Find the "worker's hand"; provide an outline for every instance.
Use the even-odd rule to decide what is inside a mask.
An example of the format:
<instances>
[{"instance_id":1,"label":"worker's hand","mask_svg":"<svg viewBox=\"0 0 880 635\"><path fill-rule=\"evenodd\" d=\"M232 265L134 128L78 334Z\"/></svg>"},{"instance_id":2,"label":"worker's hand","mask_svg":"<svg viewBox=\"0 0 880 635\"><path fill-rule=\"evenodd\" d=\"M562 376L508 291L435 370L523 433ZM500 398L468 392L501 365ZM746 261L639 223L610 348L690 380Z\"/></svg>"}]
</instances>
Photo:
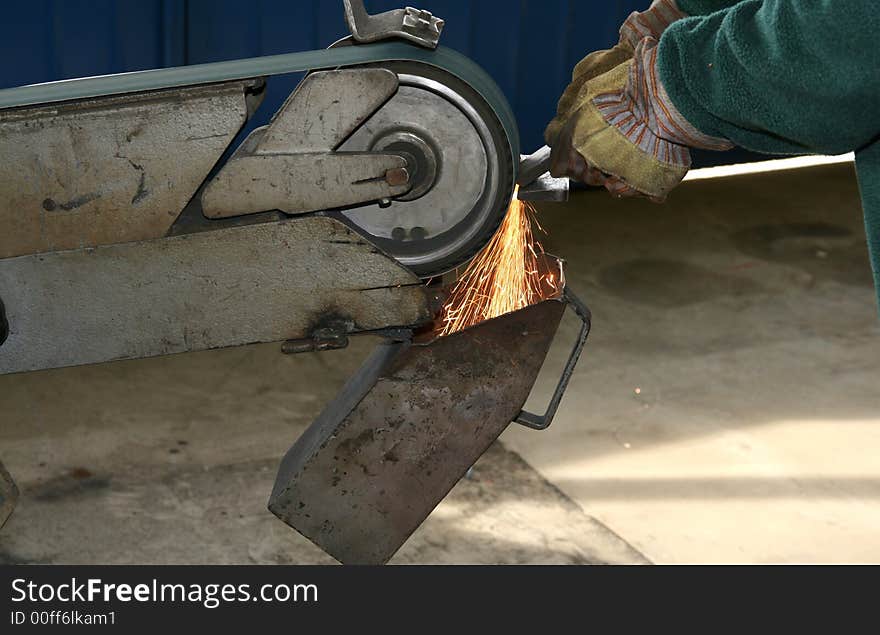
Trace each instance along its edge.
<instances>
[{"instance_id":1,"label":"worker's hand","mask_svg":"<svg viewBox=\"0 0 880 635\"><path fill-rule=\"evenodd\" d=\"M645 37L652 37L658 39L669 25L687 15L678 8L675 0L653 0L650 8L643 12L633 12L621 26L619 43L610 49L593 52L577 64L573 72L572 81L563 94L558 105L557 116L549 125L545 133L545 141L551 146L564 126L578 102L577 98L585 83L611 70L632 58L637 44Z\"/></svg>"},{"instance_id":2,"label":"worker's hand","mask_svg":"<svg viewBox=\"0 0 880 635\"><path fill-rule=\"evenodd\" d=\"M552 144L551 174L556 177L566 176L593 185L603 185L615 196L645 196L659 203L682 180L691 165L690 148L725 150L733 147L728 141L703 134L691 125L673 105L660 81L657 70L657 40L648 36L639 43L632 59L597 77L584 83L574 99L574 104Z\"/></svg>"}]
</instances>

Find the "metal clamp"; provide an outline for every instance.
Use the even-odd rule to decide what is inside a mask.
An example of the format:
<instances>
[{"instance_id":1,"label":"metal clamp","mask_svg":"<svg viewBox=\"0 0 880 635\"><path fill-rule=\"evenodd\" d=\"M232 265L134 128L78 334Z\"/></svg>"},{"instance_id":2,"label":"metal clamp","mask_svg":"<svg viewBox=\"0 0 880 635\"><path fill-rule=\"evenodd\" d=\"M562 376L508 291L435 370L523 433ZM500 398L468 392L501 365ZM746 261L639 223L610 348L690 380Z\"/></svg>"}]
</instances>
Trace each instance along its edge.
<instances>
[{"instance_id":1,"label":"metal clamp","mask_svg":"<svg viewBox=\"0 0 880 635\"><path fill-rule=\"evenodd\" d=\"M522 156L519 165L517 183L519 187L517 196L519 200L534 202L567 202L569 198L569 178L555 178L549 172L552 149L546 145L532 155Z\"/></svg>"},{"instance_id":2,"label":"metal clamp","mask_svg":"<svg viewBox=\"0 0 880 635\"><path fill-rule=\"evenodd\" d=\"M550 426L559 406L584 347L591 328L591 313L589 309L569 288L564 288L562 299L575 313L581 319L582 324L578 338L570 355L557 386L544 415L541 416L522 410L513 422L534 430L546 430Z\"/></svg>"},{"instance_id":3,"label":"metal clamp","mask_svg":"<svg viewBox=\"0 0 880 635\"><path fill-rule=\"evenodd\" d=\"M552 151L550 147L545 145L537 151L530 155L522 156L519 165L517 183L521 187L528 186L540 178L550 170L551 162L551 155Z\"/></svg>"},{"instance_id":4,"label":"metal clamp","mask_svg":"<svg viewBox=\"0 0 880 635\"><path fill-rule=\"evenodd\" d=\"M566 202L569 200L570 186L570 182L568 178L555 178L547 174L539 177L529 185L520 187L517 194L517 198L522 201L531 202Z\"/></svg>"},{"instance_id":5,"label":"metal clamp","mask_svg":"<svg viewBox=\"0 0 880 635\"><path fill-rule=\"evenodd\" d=\"M367 43L396 38L402 38L429 49L434 49L438 46L440 37L445 21L434 16L430 12L409 7L372 15L367 13L363 0L344 0L345 18L352 35L357 42Z\"/></svg>"},{"instance_id":6,"label":"metal clamp","mask_svg":"<svg viewBox=\"0 0 880 635\"><path fill-rule=\"evenodd\" d=\"M328 329L324 329L315 332L314 337L294 340L289 340L283 343L281 350L283 354L291 355L314 352L321 352L333 350L341 350L347 348L349 344L349 339L347 334L339 333Z\"/></svg>"}]
</instances>

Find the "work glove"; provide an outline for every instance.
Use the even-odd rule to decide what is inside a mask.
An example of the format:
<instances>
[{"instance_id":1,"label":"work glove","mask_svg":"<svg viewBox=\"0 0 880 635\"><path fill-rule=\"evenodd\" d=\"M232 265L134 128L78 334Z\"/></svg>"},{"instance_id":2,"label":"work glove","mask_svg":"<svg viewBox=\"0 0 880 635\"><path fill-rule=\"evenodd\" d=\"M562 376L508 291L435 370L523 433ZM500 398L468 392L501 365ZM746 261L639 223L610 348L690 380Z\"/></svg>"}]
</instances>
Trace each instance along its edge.
<instances>
[{"instance_id":1,"label":"work glove","mask_svg":"<svg viewBox=\"0 0 880 635\"><path fill-rule=\"evenodd\" d=\"M593 185L601 185L617 196L644 196L661 203L670 191L683 179L691 164L690 148L724 151L734 146L729 141L704 134L688 122L672 103L660 80L657 67L658 40L646 36L636 47L633 58L583 84L574 98L572 107L552 145L551 174L556 177L567 177Z\"/></svg>"},{"instance_id":2,"label":"work glove","mask_svg":"<svg viewBox=\"0 0 880 635\"><path fill-rule=\"evenodd\" d=\"M633 12L621 26L619 42L613 48L594 52L578 63L573 72L572 81L563 94L558 104L557 115L545 131L545 141L552 147L555 140L577 103L577 97L586 82L609 71L632 58L637 45L645 37L653 37L658 40L669 24L688 16L678 8L675 0L653 0L650 8L643 12Z\"/></svg>"}]
</instances>

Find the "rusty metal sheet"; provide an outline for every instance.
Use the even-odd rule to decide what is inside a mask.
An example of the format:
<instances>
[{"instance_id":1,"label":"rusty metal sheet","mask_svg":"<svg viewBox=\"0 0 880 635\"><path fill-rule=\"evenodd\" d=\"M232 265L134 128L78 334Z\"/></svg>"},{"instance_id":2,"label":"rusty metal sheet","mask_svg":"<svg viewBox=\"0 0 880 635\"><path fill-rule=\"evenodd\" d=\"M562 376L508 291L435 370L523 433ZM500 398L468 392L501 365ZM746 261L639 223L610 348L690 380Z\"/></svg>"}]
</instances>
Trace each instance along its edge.
<instances>
[{"instance_id":1,"label":"rusty metal sheet","mask_svg":"<svg viewBox=\"0 0 880 635\"><path fill-rule=\"evenodd\" d=\"M517 418L535 382L565 310L562 300L549 300L430 343L390 342L381 345L329 406L283 458L268 509L342 563L377 564L386 562L512 421Z\"/></svg>"},{"instance_id":2,"label":"rusty metal sheet","mask_svg":"<svg viewBox=\"0 0 880 635\"><path fill-rule=\"evenodd\" d=\"M11 476L6 470L1 461L0 464L0 529L2 529L8 519L11 515L15 507L19 497L19 491Z\"/></svg>"},{"instance_id":3,"label":"rusty metal sheet","mask_svg":"<svg viewBox=\"0 0 880 635\"><path fill-rule=\"evenodd\" d=\"M323 216L244 226L152 240L0 260L0 291L9 327L9 337L0 347L0 374L194 351L247 344L305 338L330 324L349 333L426 323L432 317L427 292L419 279L338 221Z\"/></svg>"},{"instance_id":4,"label":"rusty metal sheet","mask_svg":"<svg viewBox=\"0 0 880 635\"><path fill-rule=\"evenodd\" d=\"M170 90L0 111L0 258L58 250L149 239L164 235L245 122L248 110L246 91L255 81L237 81L224 84Z\"/></svg>"}]
</instances>

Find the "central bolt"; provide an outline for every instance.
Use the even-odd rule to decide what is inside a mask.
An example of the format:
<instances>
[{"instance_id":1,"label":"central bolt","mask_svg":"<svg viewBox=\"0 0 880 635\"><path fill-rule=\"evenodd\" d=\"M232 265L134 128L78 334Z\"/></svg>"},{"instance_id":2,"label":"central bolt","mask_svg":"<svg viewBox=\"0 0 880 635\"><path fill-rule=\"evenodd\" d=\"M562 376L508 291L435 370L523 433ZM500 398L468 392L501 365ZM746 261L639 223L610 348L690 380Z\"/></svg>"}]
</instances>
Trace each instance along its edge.
<instances>
[{"instance_id":1,"label":"central bolt","mask_svg":"<svg viewBox=\"0 0 880 635\"><path fill-rule=\"evenodd\" d=\"M372 143L371 151L392 153L405 157L408 163L407 167L408 181L412 186L411 190L395 199L402 201L410 201L418 199L428 193L434 185L440 172L440 167L438 154L430 144L413 132L397 130L380 137Z\"/></svg>"},{"instance_id":2,"label":"central bolt","mask_svg":"<svg viewBox=\"0 0 880 635\"><path fill-rule=\"evenodd\" d=\"M385 180L388 185L395 187L407 184L410 177L408 169L404 167L387 170L385 174Z\"/></svg>"}]
</instances>

